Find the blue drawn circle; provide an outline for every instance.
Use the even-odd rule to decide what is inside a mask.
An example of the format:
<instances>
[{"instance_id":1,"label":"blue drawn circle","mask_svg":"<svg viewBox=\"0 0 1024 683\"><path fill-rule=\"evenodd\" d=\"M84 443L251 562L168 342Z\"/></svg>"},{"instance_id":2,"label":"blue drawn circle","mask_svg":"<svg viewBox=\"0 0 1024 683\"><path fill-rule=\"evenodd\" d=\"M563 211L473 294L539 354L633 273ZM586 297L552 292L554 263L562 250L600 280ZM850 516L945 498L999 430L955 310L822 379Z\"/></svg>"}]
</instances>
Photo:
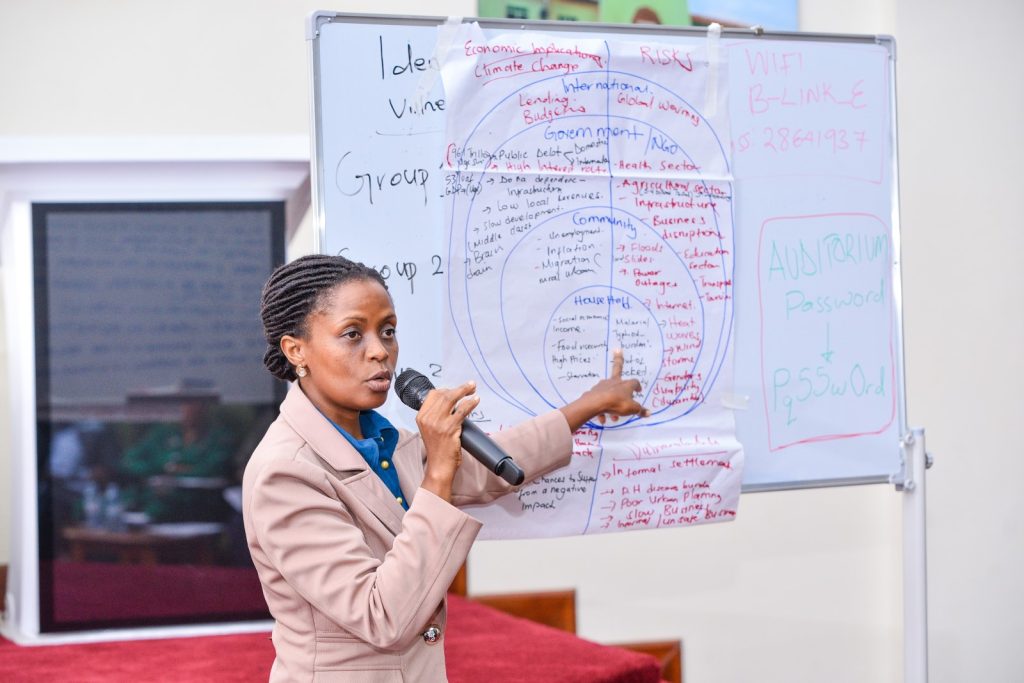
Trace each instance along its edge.
<instances>
[{"instance_id":1,"label":"blue drawn circle","mask_svg":"<svg viewBox=\"0 0 1024 683\"><path fill-rule=\"evenodd\" d=\"M543 338L544 358L544 370L549 383L563 405L569 400L559 388L559 384L552 375L552 362L551 353L546 350L550 348L549 337L553 328L553 321L560 311L565 308L570 299L579 296L586 296L585 292L592 291L596 297L612 297L613 292L619 293L622 300L629 299L631 303L637 306L636 310L646 312L646 318L654 322L654 327L659 330L658 340L659 346L657 356L663 360L664 350L664 337L660 332L661 328L658 319L644 302L629 291L619 288L600 285L591 285L572 291L555 306L547 321ZM661 364L655 369L651 378L648 391L641 402L646 403L657 377L661 371ZM602 372L597 373L597 379L604 377L605 368L603 364L599 367ZM606 352L610 342L605 336L604 345ZM619 315L625 315L620 310Z\"/></svg>"},{"instance_id":2,"label":"blue drawn circle","mask_svg":"<svg viewBox=\"0 0 1024 683\"><path fill-rule=\"evenodd\" d=\"M718 332L714 352L711 363L711 370L707 375L704 385L705 389L704 396L713 385L724 362L727 347L732 325L731 296L723 303L722 323ZM497 395L510 403L530 412L520 400L515 398L503 384L488 362L477 334L473 305L470 299L469 289L467 285L466 290L465 302L470 331L481 361L486 368L494 382L503 391L494 391ZM465 150L485 121L505 102L519 92L527 88L531 88L542 82L562 78L562 76L553 76L547 78L533 80L517 89L495 104L479 121L477 125L466 139L462 149ZM612 73L618 74L649 83L659 88L683 103L707 124L706 120L697 109L689 105L687 101L661 84L653 82L638 75L606 69L578 74L575 76L594 75L602 75L606 77ZM619 115L612 115L609 110L604 115L598 114L588 114L558 117L558 122L573 118L589 118L593 117L602 118L606 121L611 121L612 119L636 122L646 127L652 133L656 128L651 124L638 119ZM492 158L501 150L519 136L542 125L550 125L551 122L541 122L523 128L503 141L491 152ZM470 198L465 212L466 220L463 226L463 235L465 235L464 246L468 254L469 231L468 231L470 220L473 214L473 207L477 197L474 193ZM461 342L469 354L469 358L477 370L485 384L490 386L485 375L477 364L472 352L455 319L455 330ZM680 154L692 163L696 164L686 151L684 146L674 140L673 136L658 128L658 133L673 143ZM706 129L715 139L718 144L727 168L729 164L728 157L724 154L724 150L715 130L708 124ZM717 233L722 234L717 211L713 211L712 215ZM609 191L610 206L600 207L611 211L623 211L614 206L614 198ZM725 253L722 253L720 261L722 272L732 276L733 273L726 271ZM454 238L456 212L453 211L450 229L450 238ZM697 181L697 185L702 185L708 197L712 197L706 181L702 179ZM732 232L734 224L732 218L733 208L730 200L729 206L730 218L727 224ZM509 253L502 266L501 283L503 288L504 280L504 269L510 255ZM609 186L615 178L611 174L611 156L609 152ZM506 330L503 311L503 331L506 336L506 344L511 348ZM523 371L518 359L514 359L525 380L530 381ZM703 397L701 400L695 403L685 414L693 410L703 402ZM695 367L700 361L699 355L703 352L703 342L695 362ZM531 228L531 232L542 224L556 217L552 217ZM539 390L538 395L545 403L550 403ZM693 276L683 262L684 268L693 281ZM454 268L449 267L449 279L451 279ZM572 211L577 211L584 207L575 207ZM458 197L453 198L453 203L457 203ZM504 296L501 297L502 306L504 306ZM702 341L706 339L706 335L702 335ZM531 381L531 386L538 391ZM673 150L672 155L678 153ZM648 225L648 229L655 230ZM730 196L722 199L731 199ZM719 238L719 244L723 243ZM611 145L607 145L609 150ZM455 240L450 239L450 243ZM607 287L612 287L611 283ZM728 291L732 291L731 286Z\"/></svg>"},{"instance_id":3,"label":"blue drawn circle","mask_svg":"<svg viewBox=\"0 0 1024 683\"><path fill-rule=\"evenodd\" d=\"M540 398L551 407L558 405L547 399L538 384L530 378L512 345L508 330L509 324L506 308L508 298L506 294L506 274L510 271L509 262L519 249L526 247L527 241L537 231L553 222L564 218L570 214L590 209L605 210L604 206L578 207L540 222L524 234L509 251L501 267L499 283L499 302L502 331L505 336L505 344L514 363L523 379ZM622 209L613 209L618 213L622 213L635 220L651 233L651 241L656 243L660 241L666 248L666 253L674 257L683 273L688 277L693 288L693 298L699 305L699 326L702 330L705 325L705 312L703 303L699 297L697 284L683 260L659 234L655 229L638 216ZM617 242L614 229L609 229L609 262L613 272L611 276L612 285L590 285L623 292L638 299L634 293L615 285L614 262L613 256ZM704 348L703 341L695 357L689 377L672 401L677 399L688 390L696 368L700 363ZM657 415L668 411L675 406L670 404L651 413ZM605 341L611 343L610 317L605 334ZM645 404L653 390L655 382L651 382L644 397ZM655 380L660 376L664 365L664 356L655 375ZM661 334L661 320L652 311L651 316L659 323L659 334ZM681 414L687 414L700 403L696 402ZM549 316L547 325L550 326L554 313ZM664 338L660 342L664 349ZM517 278L509 276L516 283ZM555 307L561 306L561 301Z\"/></svg>"}]
</instances>

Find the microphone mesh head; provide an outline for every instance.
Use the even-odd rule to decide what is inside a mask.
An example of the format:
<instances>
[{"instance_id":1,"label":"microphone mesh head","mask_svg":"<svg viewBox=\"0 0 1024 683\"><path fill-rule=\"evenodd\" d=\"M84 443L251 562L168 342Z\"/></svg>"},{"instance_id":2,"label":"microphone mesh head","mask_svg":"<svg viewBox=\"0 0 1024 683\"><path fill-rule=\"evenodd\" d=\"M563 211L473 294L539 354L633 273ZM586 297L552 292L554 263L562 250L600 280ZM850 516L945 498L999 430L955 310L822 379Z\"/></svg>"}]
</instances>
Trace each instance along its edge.
<instances>
[{"instance_id":1,"label":"microphone mesh head","mask_svg":"<svg viewBox=\"0 0 1024 683\"><path fill-rule=\"evenodd\" d=\"M426 395L435 387L427 377L413 369L406 369L397 378L395 382L395 391L402 403L415 410L419 410Z\"/></svg>"}]
</instances>

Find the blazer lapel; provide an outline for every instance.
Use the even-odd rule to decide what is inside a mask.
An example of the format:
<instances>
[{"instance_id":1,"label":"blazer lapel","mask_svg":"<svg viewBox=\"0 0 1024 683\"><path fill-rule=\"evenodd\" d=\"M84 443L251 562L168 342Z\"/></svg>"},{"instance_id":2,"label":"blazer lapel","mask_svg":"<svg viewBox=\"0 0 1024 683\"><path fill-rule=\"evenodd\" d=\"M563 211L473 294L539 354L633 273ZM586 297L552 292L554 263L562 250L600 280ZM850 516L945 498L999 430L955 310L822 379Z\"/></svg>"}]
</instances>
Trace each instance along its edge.
<instances>
[{"instance_id":1,"label":"blazer lapel","mask_svg":"<svg viewBox=\"0 0 1024 683\"><path fill-rule=\"evenodd\" d=\"M423 480L425 471L421 442L417 434L399 428L399 440L392 458L397 468L400 487L408 503L411 504Z\"/></svg>"},{"instance_id":2,"label":"blazer lapel","mask_svg":"<svg viewBox=\"0 0 1024 683\"><path fill-rule=\"evenodd\" d=\"M324 415L317 410L297 385L292 385L281 405L281 415L327 465L338 472L341 483L378 519L396 536L401 530L403 509L380 479L372 472L364 459L337 430Z\"/></svg>"},{"instance_id":3,"label":"blazer lapel","mask_svg":"<svg viewBox=\"0 0 1024 683\"><path fill-rule=\"evenodd\" d=\"M376 474L367 469L366 473L345 479L341 482L379 520L396 536L402 529L402 517L404 510Z\"/></svg>"}]
</instances>

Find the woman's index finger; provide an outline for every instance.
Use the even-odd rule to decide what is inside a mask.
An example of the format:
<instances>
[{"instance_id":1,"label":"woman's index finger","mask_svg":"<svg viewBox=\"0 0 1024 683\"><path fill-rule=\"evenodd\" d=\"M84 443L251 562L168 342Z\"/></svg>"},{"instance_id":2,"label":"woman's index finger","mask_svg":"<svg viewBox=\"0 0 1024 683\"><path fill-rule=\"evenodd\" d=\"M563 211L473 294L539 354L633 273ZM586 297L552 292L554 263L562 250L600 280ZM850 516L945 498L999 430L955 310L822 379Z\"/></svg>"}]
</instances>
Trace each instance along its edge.
<instances>
[{"instance_id":1,"label":"woman's index finger","mask_svg":"<svg viewBox=\"0 0 1024 683\"><path fill-rule=\"evenodd\" d=\"M613 351L611 372L610 377L614 379L621 379L624 363L624 357L622 349L616 349Z\"/></svg>"}]
</instances>

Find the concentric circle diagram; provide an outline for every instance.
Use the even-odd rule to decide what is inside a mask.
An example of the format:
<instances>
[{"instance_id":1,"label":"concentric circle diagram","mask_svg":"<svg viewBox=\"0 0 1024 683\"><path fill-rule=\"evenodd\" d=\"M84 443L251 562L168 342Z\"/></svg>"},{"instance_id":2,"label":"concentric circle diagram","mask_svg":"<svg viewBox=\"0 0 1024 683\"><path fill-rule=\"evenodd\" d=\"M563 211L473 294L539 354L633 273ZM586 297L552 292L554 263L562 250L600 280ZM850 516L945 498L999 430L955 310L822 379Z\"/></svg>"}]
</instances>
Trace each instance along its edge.
<instances>
[{"instance_id":1,"label":"concentric circle diagram","mask_svg":"<svg viewBox=\"0 0 1024 683\"><path fill-rule=\"evenodd\" d=\"M531 79L523 77L485 83L481 90L496 103L448 151L450 168L459 169L452 183L449 268L450 307L457 337L482 380L498 397L532 415L568 403L608 374L612 350L621 347L626 355L625 375L639 378L651 417L611 426L617 429L676 421L702 406L722 373L732 330L733 216L729 165L722 139L703 115L681 94L641 73L608 68Z\"/></svg>"}]
</instances>

